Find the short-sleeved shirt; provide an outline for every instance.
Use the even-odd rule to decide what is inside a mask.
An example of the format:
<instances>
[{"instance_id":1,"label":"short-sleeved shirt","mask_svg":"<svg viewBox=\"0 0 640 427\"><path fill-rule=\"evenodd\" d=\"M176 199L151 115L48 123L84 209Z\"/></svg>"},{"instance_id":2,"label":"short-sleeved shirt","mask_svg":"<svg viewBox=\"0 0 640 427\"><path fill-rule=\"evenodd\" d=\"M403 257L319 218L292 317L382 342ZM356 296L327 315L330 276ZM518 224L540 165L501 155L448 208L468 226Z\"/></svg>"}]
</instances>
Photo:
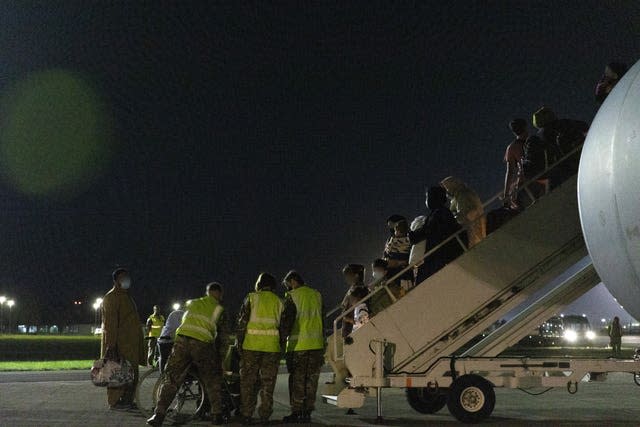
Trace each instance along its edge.
<instances>
[{"instance_id":1,"label":"short-sleeved shirt","mask_svg":"<svg viewBox=\"0 0 640 427\"><path fill-rule=\"evenodd\" d=\"M524 144L525 140L521 139L516 139L507 147L504 158L504 162L507 163L513 162L518 163L520 162L524 154Z\"/></svg>"},{"instance_id":2,"label":"short-sleeved shirt","mask_svg":"<svg viewBox=\"0 0 640 427\"><path fill-rule=\"evenodd\" d=\"M175 332L182 322L182 318L184 314L184 310L173 310L168 316L164 325L161 333L161 337L170 337L172 340L175 336Z\"/></svg>"},{"instance_id":3,"label":"short-sleeved shirt","mask_svg":"<svg viewBox=\"0 0 640 427\"><path fill-rule=\"evenodd\" d=\"M411 243L408 236L399 237L393 236L388 239L386 243L384 251L384 257L388 259L404 261L408 261L410 253L411 247Z\"/></svg>"}]
</instances>

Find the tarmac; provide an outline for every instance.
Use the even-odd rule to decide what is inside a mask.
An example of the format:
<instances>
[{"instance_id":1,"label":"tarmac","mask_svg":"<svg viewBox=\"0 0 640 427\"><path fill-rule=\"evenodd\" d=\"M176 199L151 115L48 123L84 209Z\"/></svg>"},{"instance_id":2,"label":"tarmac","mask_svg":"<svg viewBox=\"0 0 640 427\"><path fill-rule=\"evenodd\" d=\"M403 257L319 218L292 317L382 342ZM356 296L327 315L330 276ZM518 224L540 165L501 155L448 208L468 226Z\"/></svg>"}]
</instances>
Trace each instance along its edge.
<instances>
[{"instance_id":1,"label":"tarmac","mask_svg":"<svg viewBox=\"0 0 640 427\"><path fill-rule=\"evenodd\" d=\"M112 411L107 408L105 389L93 386L86 371L0 373L0 426L66 426L145 426L145 417L137 411L125 412ZM634 384L631 374L610 374L606 382L581 382L577 394L571 395L562 387L538 396L531 396L519 390L496 389L497 402L493 414L483 425L514 426L640 426L640 387ZM375 398L367 399L365 406L356 410L357 415L346 415L346 410L322 403L319 396L313 416L313 425L352 426L365 426L382 425L386 426L447 425L459 424L448 412L446 407L434 415L422 415L412 410L406 401L403 389L384 389L383 394L383 410L384 420L382 424L375 424L376 413ZM289 413L287 384L287 374L280 374L277 384L272 425L277 426L282 417ZM200 421L187 424L195 426L208 425L208 422ZM321 383L329 379L330 374L322 373Z\"/></svg>"}]
</instances>

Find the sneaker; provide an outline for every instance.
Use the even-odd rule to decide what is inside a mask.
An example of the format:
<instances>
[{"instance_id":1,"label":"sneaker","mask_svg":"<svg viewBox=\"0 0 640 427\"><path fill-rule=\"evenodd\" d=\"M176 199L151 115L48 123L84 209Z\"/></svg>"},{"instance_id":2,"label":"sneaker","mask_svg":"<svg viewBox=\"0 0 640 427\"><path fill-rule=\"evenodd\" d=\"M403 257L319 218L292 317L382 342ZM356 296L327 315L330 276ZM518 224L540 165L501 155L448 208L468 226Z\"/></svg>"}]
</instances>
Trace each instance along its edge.
<instances>
[{"instance_id":1,"label":"sneaker","mask_svg":"<svg viewBox=\"0 0 640 427\"><path fill-rule=\"evenodd\" d=\"M155 426L156 427L161 426L164 420L164 415L162 414L154 414L153 416L148 419L147 419L146 423L151 426Z\"/></svg>"}]
</instances>

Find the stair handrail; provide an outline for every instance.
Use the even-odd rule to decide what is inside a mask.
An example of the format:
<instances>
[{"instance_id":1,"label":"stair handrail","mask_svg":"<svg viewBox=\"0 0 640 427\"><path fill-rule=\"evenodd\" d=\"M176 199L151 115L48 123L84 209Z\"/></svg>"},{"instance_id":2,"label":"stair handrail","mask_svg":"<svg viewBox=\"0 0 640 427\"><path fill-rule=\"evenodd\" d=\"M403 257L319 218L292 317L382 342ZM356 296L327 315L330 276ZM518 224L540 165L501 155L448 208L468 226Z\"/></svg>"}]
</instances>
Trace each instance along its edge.
<instances>
[{"instance_id":1,"label":"stair handrail","mask_svg":"<svg viewBox=\"0 0 640 427\"><path fill-rule=\"evenodd\" d=\"M388 286L401 276L423 264L425 259L455 239L466 253L469 249L462 240L460 234L468 232L463 226L462 228L428 251L417 261L409 265L390 278L384 281L365 297L359 300L356 305L362 304L384 290L389 295L394 303L397 299ZM542 171L519 186L519 190L523 189L534 204L537 200L531 191L528 187L533 183L539 180L562 163L583 149L583 145L579 145ZM338 323L353 312L353 307L344 311L333 320L334 357L338 360L344 357L339 355L337 341ZM483 209L489 206L497 200L501 200L503 192L501 191L482 204ZM340 304L328 313L326 317L328 317L343 307ZM479 219L486 216L488 212L484 212L474 218L471 222L477 221ZM414 287L419 286L417 283Z\"/></svg>"}]
</instances>

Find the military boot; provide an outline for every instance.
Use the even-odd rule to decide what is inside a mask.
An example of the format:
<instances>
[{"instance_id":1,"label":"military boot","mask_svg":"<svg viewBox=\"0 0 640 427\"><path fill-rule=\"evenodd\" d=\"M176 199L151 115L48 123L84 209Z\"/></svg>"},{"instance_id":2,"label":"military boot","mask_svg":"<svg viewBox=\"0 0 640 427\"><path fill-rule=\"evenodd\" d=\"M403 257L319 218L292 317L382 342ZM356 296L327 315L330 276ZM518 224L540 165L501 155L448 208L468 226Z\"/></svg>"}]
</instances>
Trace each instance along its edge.
<instances>
[{"instance_id":1,"label":"military boot","mask_svg":"<svg viewBox=\"0 0 640 427\"><path fill-rule=\"evenodd\" d=\"M301 413L296 412L292 412L291 414L284 417L283 418L283 423L299 423L303 422L302 419L303 418Z\"/></svg>"}]
</instances>

